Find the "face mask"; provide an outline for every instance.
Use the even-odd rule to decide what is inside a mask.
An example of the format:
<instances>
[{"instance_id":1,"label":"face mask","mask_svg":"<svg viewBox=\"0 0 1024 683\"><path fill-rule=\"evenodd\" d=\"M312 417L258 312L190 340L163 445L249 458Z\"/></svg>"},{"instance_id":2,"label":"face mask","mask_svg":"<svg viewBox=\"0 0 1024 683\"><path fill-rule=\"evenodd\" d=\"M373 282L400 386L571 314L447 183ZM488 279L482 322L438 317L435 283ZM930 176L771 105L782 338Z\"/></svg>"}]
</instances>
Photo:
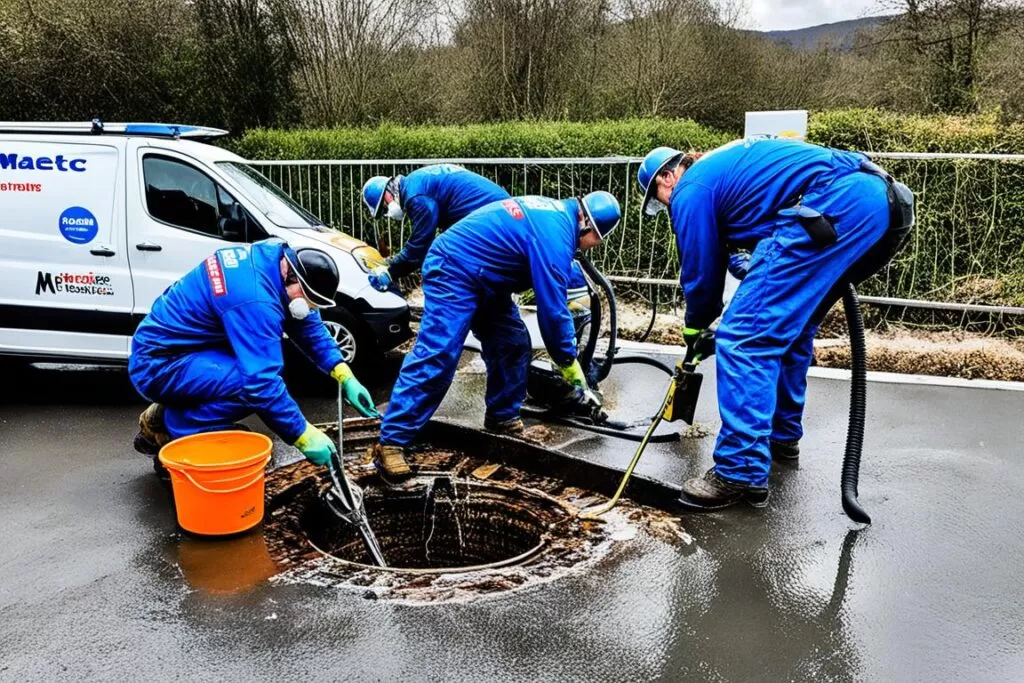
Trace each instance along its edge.
<instances>
[{"instance_id":1,"label":"face mask","mask_svg":"<svg viewBox=\"0 0 1024 683\"><path fill-rule=\"evenodd\" d=\"M391 201L387 207L387 218L394 220L402 220L405 214L404 213L397 201Z\"/></svg>"},{"instance_id":2,"label":"face mask","mask_svg":"<svg viewBox=\"0 0 1024 683\"><path fill-rule=\"evenodd\" d=\"M303 320L310 314L311 310L307 301L302 296L289 301L289 311L292 317L297 320Z\"/></svg>"},{"instance_id":3,"label":"face mask","mask_svg":"<svg viewBox=\"0 0 1024 683\"><path fill-rule=\"evenodd\" d=\"M648 216L655 216L667 210L667 206L659 200L653 198L648 201L646 212Z\"/></svg>"}]
</instances>

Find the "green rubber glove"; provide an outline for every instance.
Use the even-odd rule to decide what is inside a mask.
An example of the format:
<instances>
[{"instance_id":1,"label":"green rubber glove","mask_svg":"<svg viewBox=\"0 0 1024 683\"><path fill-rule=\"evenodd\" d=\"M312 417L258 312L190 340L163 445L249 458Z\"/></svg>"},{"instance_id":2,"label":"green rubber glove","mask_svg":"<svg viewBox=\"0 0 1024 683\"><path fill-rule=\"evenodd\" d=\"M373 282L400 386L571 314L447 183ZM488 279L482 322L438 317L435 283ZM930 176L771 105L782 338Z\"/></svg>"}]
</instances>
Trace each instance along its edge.
<instances>
[{"instance_id":1,"label":"green rubber glove","mask_svg":"<svg viewBox=\"0 0 1024 683\"><path fill-rule=\"evenodd\" d=\"M574 360L570 366L564 367L560 367L559 369L563 377L569 384L578 389L587 390L589 387L582 367L578 360Z\"/></svg>"},{"instance_id":2,"label":"green rubber glove","mask_svg":"<svg viewBox=\"0 0 1024 683\"><path fill-rule=\"evenodd\" d=\"M331 372L332 377L341 384L346 399L363 417L380 417L369 392L355 377L347 363L341 362Z\"/></svg>"},{"instance_id":3,"label":"green rubber glove","mask_svg":"<svg viewBox=\"0 0 1024 683\"><path fill-rule=\"evenodd\" d=\"M336 444L323 432L307 421L305 432L292 444L300 450L309 461L320 466L327 466L332 455L337 453Z\"/></svg>"},{"instance_id":4,"label":"green rubber glove","mask_svg":"<svg viewBox=\"0 0 1024 683\"><path fill-rule=\"evenodd\" d=\"M715 335L714 330L684 327L683 332L683 336L687 349L686 355L684 361L686 363L698 364L704 359L715 354Z\"/></svg>"}]
</instances>

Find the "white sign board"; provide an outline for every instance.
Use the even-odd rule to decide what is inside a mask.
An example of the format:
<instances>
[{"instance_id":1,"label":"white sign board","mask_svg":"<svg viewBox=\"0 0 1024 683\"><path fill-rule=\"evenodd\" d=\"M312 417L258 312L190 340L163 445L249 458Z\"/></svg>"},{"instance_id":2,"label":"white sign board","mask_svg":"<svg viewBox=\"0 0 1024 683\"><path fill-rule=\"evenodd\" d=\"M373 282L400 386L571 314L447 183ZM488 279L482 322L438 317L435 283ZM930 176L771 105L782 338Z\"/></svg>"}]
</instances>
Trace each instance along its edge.
<instances>
[{"instance_id":1,"label":"white sign board","mask_svg":"<svg viewBox=\"0 0 1024 683\"><path fill-rule=\"evenodd\" d=\"M747 112L745 116L745 128L744 137L750 137L762 135L791 138L803 140L806 136L808 124L808 112L804 110Z\"/></svg>"}]
</instances>

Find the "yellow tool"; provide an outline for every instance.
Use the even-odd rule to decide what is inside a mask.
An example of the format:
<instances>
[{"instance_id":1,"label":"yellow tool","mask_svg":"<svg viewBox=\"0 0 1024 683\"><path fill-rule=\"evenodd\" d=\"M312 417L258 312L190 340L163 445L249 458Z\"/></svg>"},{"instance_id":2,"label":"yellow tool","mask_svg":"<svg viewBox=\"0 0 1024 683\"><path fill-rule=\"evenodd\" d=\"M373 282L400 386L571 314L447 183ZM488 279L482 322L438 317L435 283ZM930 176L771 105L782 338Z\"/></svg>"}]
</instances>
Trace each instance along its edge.
<instances>
[{"instance_id":1,"label":"yellow tool","mask_svg":"<svg viewBox=\"0 0 1024 683\"><path fill-rule=\"evenodd\" d=\"M670 422L680 420L692 424L703 376L695 371L697 363L680 360L677 364L664 399L658 412L636 450L615 493L608 502L580 511L579 517L586 519L597 519L615 507L624 491L629 480L652 435L663 420Z\"/></svg>"}]
</instances>

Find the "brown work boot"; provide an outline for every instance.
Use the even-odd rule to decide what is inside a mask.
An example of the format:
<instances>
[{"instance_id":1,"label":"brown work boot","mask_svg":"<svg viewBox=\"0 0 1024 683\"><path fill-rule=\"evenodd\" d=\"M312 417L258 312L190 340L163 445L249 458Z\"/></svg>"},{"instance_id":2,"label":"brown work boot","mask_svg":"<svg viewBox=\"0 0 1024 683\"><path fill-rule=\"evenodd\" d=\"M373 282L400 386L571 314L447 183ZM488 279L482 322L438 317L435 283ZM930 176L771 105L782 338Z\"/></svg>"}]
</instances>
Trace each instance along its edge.
<instances>
[{"instance_id":1,"label":"brown work boot","mask_svg":"<svg viewBox=\"0 0 1024 683\"><path fill-rule=\"evenodd\" d=\"M386 444L374 443L369 450L369 455L374 466L383 477L388 480L397 481L407 478L411 475L411 470L405 458L406 451L403 447Z\"/></svg>"},{"instance_id":2,"label":"brown work boot","mask_svg":"<svg viewBox=\"0 0 1024 683\"><path fill-rule=\"evenodd\" d=\"M799 462L800 449L798 440L785 442L771 440L770 443L770 453L773 461L795 464Z\"/></svg>"},{"instance_id":3,"label":"brown work boot","mask_svg":"<svg viewBox=\"0 0 1024 683\"><path fill-rule=\"evenodd\" d=\"M522 437L525 430L524 422L518 416L504 421L495 421L485 418L484 425L484 430L497 434L514 437Z\"/></svg>"},{"instance_id":4,"label":"brown work boot","mask_svg":"<svg viewBox=\"0 0 1024 683\"><path fill-rule=\"evenodd\" d=\"M769 493L767 488L733 483L719 476L713 466L702 476L689 479L684 482L678 501L682 507L695 511L708 511L721 509L745 501L757 508L763 508L768 504Z\"/></svg>"},{"instance_id":5,"label":"brown work boot","mask_svg":"<svg viewBox=\"0 0 1024 683\"><path fill-rule=\"evenodd\" d=\"M152 403L139 415L139 431L134 440L133 445L136 451L146 455L156 455L162 447L171 441L164 419L165 408L161 404Z\"/></svg>"},{"instance_id":6,"label":"brown work boot","mask_svg":"<svg viewBox=\"0 0 1024 683\"><path fill-rule=\"evenodd\" d=\"M768 445L771 452L771 456L772 462L779 463L785 463L789 465L797 465L800 461L800 441L769 441Z\"/></svg>"}]
</instances>

